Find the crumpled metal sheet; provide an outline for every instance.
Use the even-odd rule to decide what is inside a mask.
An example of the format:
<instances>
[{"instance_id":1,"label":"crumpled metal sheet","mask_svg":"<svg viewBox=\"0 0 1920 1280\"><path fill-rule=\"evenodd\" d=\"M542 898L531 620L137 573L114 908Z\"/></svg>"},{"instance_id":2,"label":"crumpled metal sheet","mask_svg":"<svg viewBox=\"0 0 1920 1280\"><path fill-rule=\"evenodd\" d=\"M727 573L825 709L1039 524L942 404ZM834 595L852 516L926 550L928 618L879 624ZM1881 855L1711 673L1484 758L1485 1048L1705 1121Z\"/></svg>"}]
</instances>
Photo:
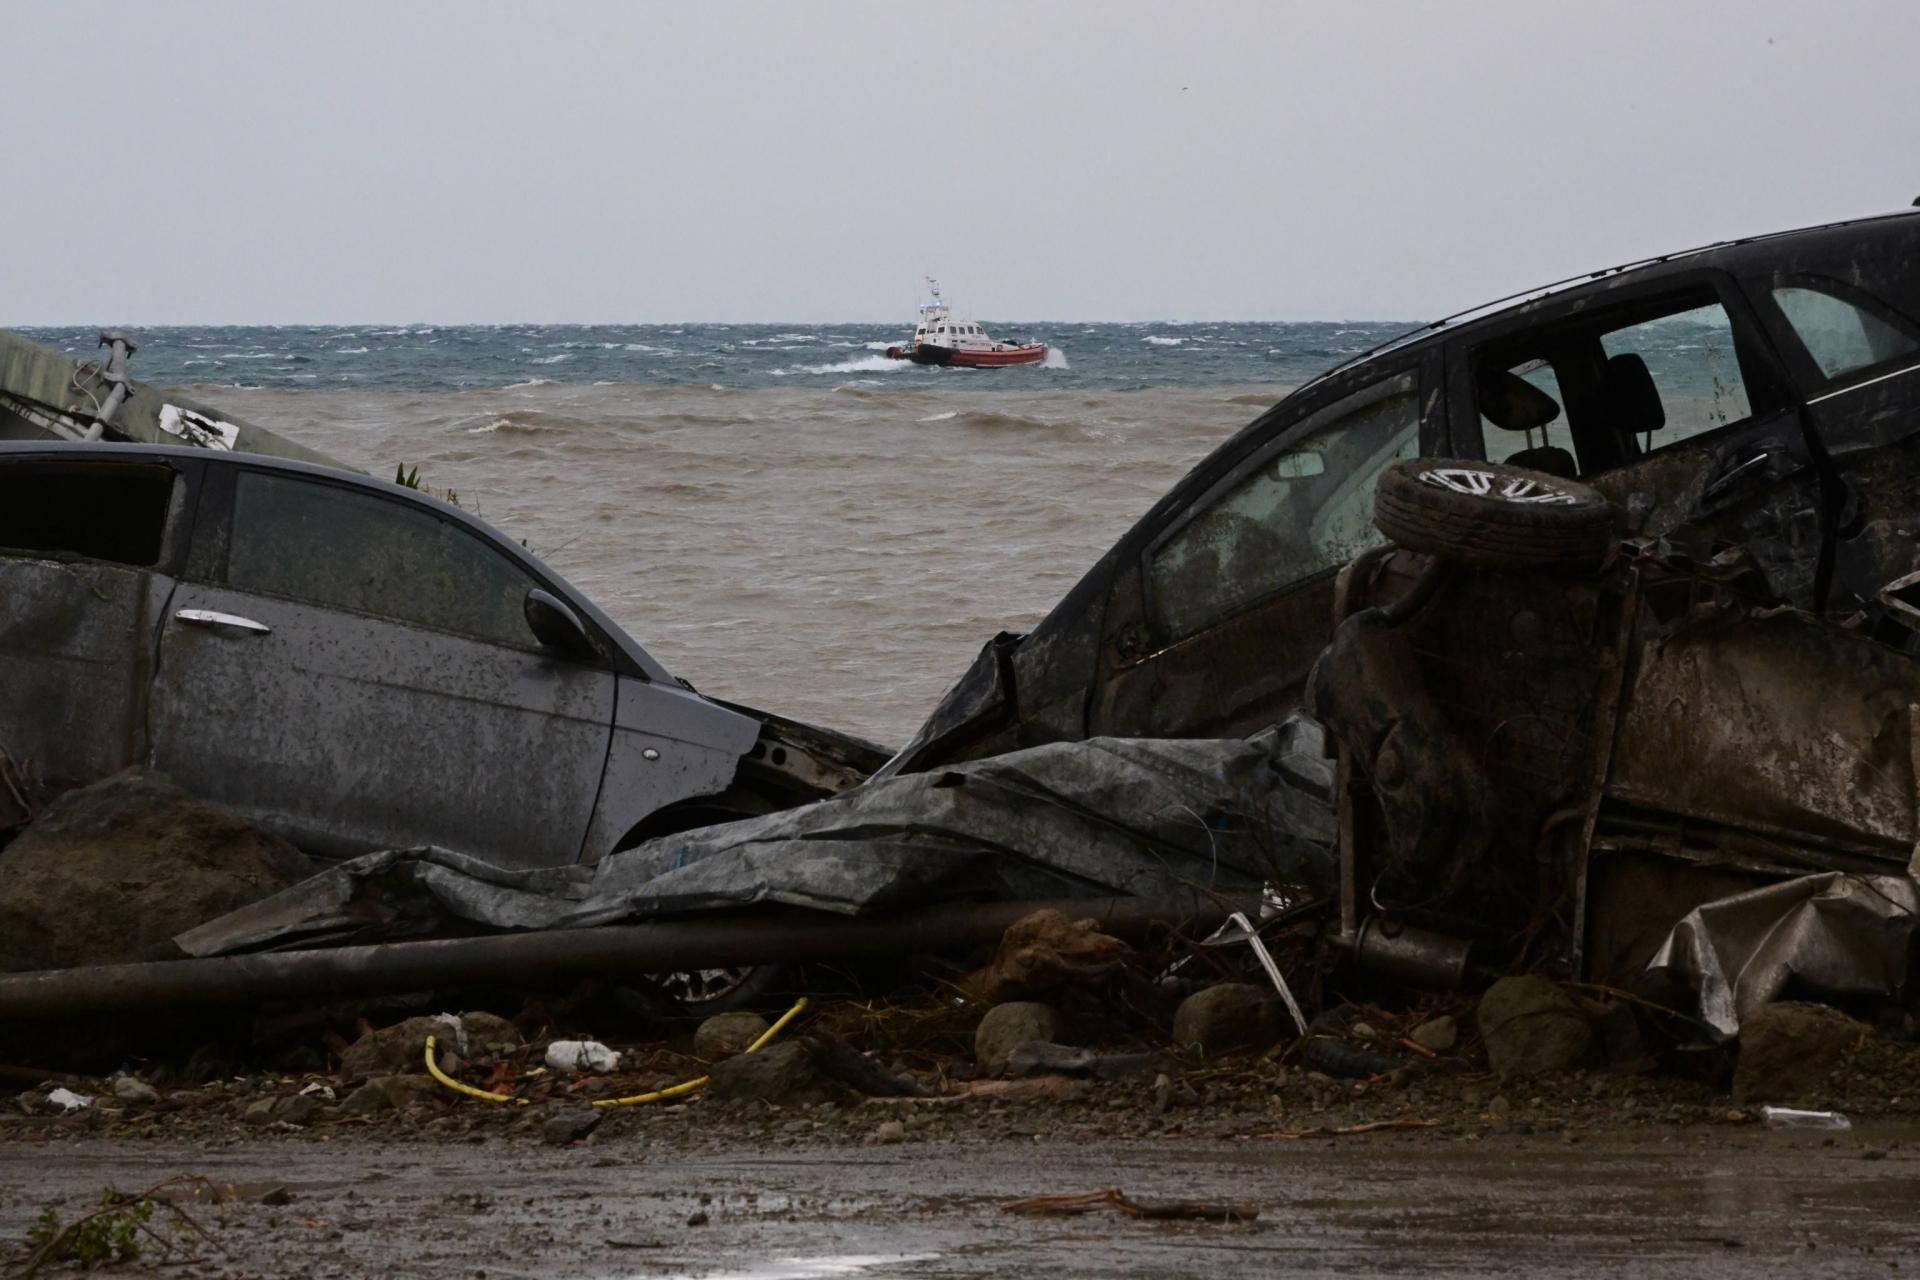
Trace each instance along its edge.
<instances>
[{"instance_id":1,"label":"crumpled metal sheet","mask_svg":"<svg viewBox=\"0 0 1920 1280\"><path fill-rule=\"evenodd\" d=\"M892 777L801 808L658 839L590 866L516 873L432 847L375 853L346 862L262 901L180 935L175 942L195 957L320 941L365 942L419 935L456 921L491 929L567 929L773 902L852 915L951 900L1166 894L1192 888L1250 889L1276 879L1323 879L1335 837L1331 769L1318 723L1297 717L1244 741L1101 739L1036 747L932 772Z\"/></svg>"},{"instance_id":2,"label":"crumpled metal sheet","mask_svg":"<svg viewBox=\"0 0 1920 1280\"><path fill-rule=\"evenodd\" d=\"M1861 876L1835 872L1804 876L1741 893L1697 907L1677 924L1634 985L1646 990L1684 988L1697 997L1697 1015L1717 1040L1737 1038L1743 1018L1780 996L1790 982L1817 994L1837 997L1879 995L1900 998L1907 984L1909 951L1920 910L1920 888L1911 877L1894 875Z\"/></svg>"}]
</instances>

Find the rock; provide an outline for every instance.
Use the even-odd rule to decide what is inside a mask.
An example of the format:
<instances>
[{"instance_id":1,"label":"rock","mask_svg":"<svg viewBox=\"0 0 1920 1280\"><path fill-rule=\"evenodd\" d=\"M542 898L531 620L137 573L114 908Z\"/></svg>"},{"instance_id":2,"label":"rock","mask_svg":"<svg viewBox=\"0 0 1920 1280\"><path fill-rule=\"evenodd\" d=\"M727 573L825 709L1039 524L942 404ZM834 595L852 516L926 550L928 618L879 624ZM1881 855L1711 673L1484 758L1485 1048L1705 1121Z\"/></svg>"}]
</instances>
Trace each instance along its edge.
<instances>
[{"instance_id":1,"label":"rock","mask_svg":"<svg viewBox=\"0 0 1920 1280\"><path fill-rule=\"evenodd\" d=\"M541 1140L548 1145L567 1145L585 1138L599 1126L603 1117L601 1109L580 1108L561 1111L545 1121L541 1128Z\"/></svg>"},{"instance_id":2,"label":"rock","mask_svg":"<svg viewBox=\"0 0 1920 1280\"><path fill-rule=\"evenodd\" d=\"M1104 977L1114 964L1132 952L1122 939L1101 933L1091 918L1074 920L1057 910L1047 909L1025 916L1005 930L993 961L963 980L962 987L989 1004L1035 999L1064 986L1084 985L1091 979Z\"/></svg>"},{"instance_id":3,"label":"rock","mask_svg":"<svg viewBox=\"0 0 1920 1280\"><path fill-rule=\"evenodd\" d=\"M1277 1038L1278 1024L1274 1004L1265 988L1243 983L1223 983L1201 990L1183 1000L1174 1016L1173 1039L1176 1050L1214 1056L1233 1049L1264 1049Z\"/></svg>"},{"instance_id":4,"label":"rock","mask_svg":"<svg viewBox=\"0 0 1920 1280\"><path fill-rule=\"evenodd\" d=\"M160 1094L153 1086L132 1076L120 1076L113 1082L113 1091L116 1098L123 1102L136 1105L153 1105L160 1102Z\"/></svg>"},{"instance_id":5,"label":"rock","mask_svg":"<svg viewBox=\"0 0 1920 1280\"><path fill-rule=\"evenodd\" d=\"M814 1060L811 1046L804 1041L777 1042L753 1054L736 1055L714 1064L710 1072L707 1096L720 1100L761 1100L782 1105L800 1105L845 1101L858 1096L821 1072Z\"/></svg>"},{"instance_id":6,"label":"rock","mask_svg":"<svg viewBox=\"0 0 1920 1280\"><path fill-rule=\"evenodd\" d=\"M695 1057L711 1062L743 1052L769 1029L770 1023L759 1014L745 1011L718 1014L703 1021L695 1032L693 1045Z\"/></svg>"},{"instance_id":7,"label":"rock","mask_svg":"<svg viewBox=\"0 0 1920 1280\"><path fill-rule=\"evenodd\" d=\"M368 1081L349 1094L340 1105L341 1113L348 1115L368 1115L395 1109L396 1104L382 1081Z\"/></svg>"},{"instance_id":8,"label":"rock","mask_svg":"<svg viewBox=\"0 0 1920 1280\"><path fill-rule=\"evenodd\" d=\"M998 1003L988 1010L976 1027L974 1038L974 1058L983 1070L994 1071L1003 1068L1015 1046L1031 1041L1056 1041L1059 1034L1059 1017L1049 1005L1032 1002Z\"/></svg>"},{"instance_id":9,"label":"rock","mask_svg":"<svg viewBox=\"0 0 1920 1280\"><path fill-rule=\"evenodd\" d=\"M1829 1079L1847 1051L1871 1030L1861 1022L1825 1005L1783 1001L1766 1006L1743 1019L1737 1063L1733 1078L1733 1095L1737 1102L1793 1103L1820 1100L1830 1092Z\"/></svg>"},{"instance_id":10,"label":"rock","mask_svg":"<svg viewBox=\"0 0 1920 1280\"><path fill-rule=\"evenodd\" d=\"M1567 1070L1586 1055L1593 1042L1592 1028L1580 1006L1554 983L1536 975L1501 978L1484 994L1476 1012L1477 1026L1484 1041L1491 1069L1501 1078L1534 1076Z\"/></svg>"},{"instance_id":11,"label":"rock","mask_svg":"<svg viewBox=\"0 0 1920 1280\"><path fill-rule=\"evenodd\" d=\"M1408 1038L1422 1047L1436 1053L1448 1053L1456 1048L1458 1041L1458 1028L1456 1020L1450 1016L1443 1015L1424 1022L1412 1030Z\"/></svg>"},{"instance_id":12,"label":"rock","mask_svg":"<svg viewBox=\"0 0 1920 1280\"><path fill-rule=\"evenodd\" d=\"M436 1037L442 1047L459 1053L463 1031L459 1017L444 1014L409 1018L398 1024L368 1032L340 1054L340 1065L343 1073L370 1076L410 1070L423 1072L425 1043L429 1035Z\"/></svg>"},{"instance_id":13,"label":"rock","mask_svg":"<svg viewBox=\"0 0 1920 1280\"><path fill-rule=\"evenodd\" d=\"M876 1143L887 1145L896 1144L905 1140L906 1130L904 1123L897 1120L890 1120L879 1125L874 1132L874 1139Z\"/></svg>"},{"instance_id":14,"label":"rock","mask_svg":"<svg viewBox=\"0 0 1920 1280\"><path fill-rule=\"evenodd\" d=\"M470 1011L461 1014L459 1018L465 1041L460 1047L460 1052L469 1058L495 1056L515 1050L523 1046L524 1040L516 1026L507 1019L485 1011Z\"/></svg>"},{"instance_id":15,"label":"rock","mask_svg":"<svg viewBox=\"0 0 1920 1280\"><path fill-rule=\"evenodd\" d=\"M429 1100L439 1094L443 1088L430 1076L423 1074L400 1074L377 1079L370 1082L378 1086L387 1096L394 1107L402 1108L417 1102Z\"/></svg>"},{"instance_id":16,"label":"rock","mask_svg":"<svg viewBox=\"0 0 1920 1280\"><path fill-rule=\"evenodd\" d=\"M317 1098L306 1095L296 1095L282 1100L272 1109L271 1118L291 1125L302 1126L309 1124L320 1115L323 1105Z\"/></svg>"},{"instance_id":17,"label":"rock","mask_svg":"<svg viewBox=\"0 0 1920 1280\"><path fill-rule=\"evenodd\" d=\"M288 843L252 828L229 809L193 798L159 773L129 770L58 797L5 848L6 875L0 878L0 972L183 958L171 936L274 893L311 873L308 860Z\"/></svg>"},{"instance_id":18,"label":"rock","mask_svg":"<svg viewBox=\"0 0 1920 1280\"><path fill-rule=\"evenodd\" d=\"M247 1104L242 1114L242 1121L250 1125L263 1126L273 1123L276 1100L271 1098L262 1098Z\"/></svg>"}]
</instances>

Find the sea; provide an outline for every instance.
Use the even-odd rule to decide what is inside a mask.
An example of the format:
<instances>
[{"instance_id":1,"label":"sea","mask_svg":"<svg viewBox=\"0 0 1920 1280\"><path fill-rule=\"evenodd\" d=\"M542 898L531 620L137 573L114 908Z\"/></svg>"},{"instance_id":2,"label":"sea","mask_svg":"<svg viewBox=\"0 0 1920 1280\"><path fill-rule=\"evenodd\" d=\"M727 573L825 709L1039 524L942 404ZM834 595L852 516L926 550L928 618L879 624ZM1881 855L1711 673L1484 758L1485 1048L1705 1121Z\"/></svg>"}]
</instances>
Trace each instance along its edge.
<instances>
[{"instance_id":1,"label":"sea","mask_svg":"<svg viewBox=\"0 0 1920 1280\"><path fill-rule=\"evenodd\" d=\"M190 387L190 394L378 476L417 466L423 482L527 545L678 675L708 693L896 745L907 738L993 634L1030 628L1147 508L1213 447L1305 380L1412 327L1405 322L1047 324L983 321L994 337L1044 340L1053 350L1046 365L992 370L927 369L883 355L905 333L902 325L619 325L160 327L140 329L131 372L146 382ZM33 328L27 337L83 356L94 351L97 328Z\"/></svg>"}]
</instances>

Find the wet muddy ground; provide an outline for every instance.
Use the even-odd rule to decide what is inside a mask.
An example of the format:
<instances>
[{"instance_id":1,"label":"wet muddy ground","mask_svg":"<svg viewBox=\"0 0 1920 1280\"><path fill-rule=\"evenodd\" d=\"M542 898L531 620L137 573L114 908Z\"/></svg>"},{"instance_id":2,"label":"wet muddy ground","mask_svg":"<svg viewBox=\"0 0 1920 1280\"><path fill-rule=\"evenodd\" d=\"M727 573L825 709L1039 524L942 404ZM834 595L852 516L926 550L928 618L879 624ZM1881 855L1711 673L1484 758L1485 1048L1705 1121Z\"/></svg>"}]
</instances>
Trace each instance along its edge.
<instances>
[{"instance_id":1,"label":"wet muddy ground","mask_svg":"<svg viewBox=\"0 0 1920 1280\"><path fill-rule=\"evenodd\" d=\"M1298 1140L1176 1137L1078 1142L1011 1137L773 1147L756 1141L650 1141L650 1128L565 1149L491 1131L425 1142L219 1139L201 1141L9 1140L0 1149L0 1238L17 1242L42 1206L91 1207L104 1185L136 1189L187 1172L236 1189L234 1202L190 1206L226 1255L201 1245L196 1262L164 1267L165 1275L313 1277L734 1277L1211 1276L1248 1274L1603 1275L1881 1274L1916 1267L1911 1207L1920 1200L1920 1127L1870 1124L1839 1135L1707 1125L1596 1134L1461 1130ZM1031 1218L1004 1211L1012 1198L1111 1187L1137 1198L1249 1202L1260 1212L1250 1225L1141 1221L1113 1213Z\"/></svg>"}]
</instances>

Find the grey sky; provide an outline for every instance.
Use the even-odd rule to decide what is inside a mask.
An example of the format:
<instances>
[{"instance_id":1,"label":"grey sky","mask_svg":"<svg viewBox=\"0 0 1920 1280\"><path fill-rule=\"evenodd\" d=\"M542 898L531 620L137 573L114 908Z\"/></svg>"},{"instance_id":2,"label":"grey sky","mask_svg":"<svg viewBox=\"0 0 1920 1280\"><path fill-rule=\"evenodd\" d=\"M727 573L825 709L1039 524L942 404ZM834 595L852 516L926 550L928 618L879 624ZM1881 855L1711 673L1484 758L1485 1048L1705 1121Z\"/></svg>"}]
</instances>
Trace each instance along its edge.
<instances>
[{"instance_id":1,"label":"grey sky","mask_svg":"<svg viewBox=\"0 0 1920 1280\"><path fill-rule=\"evenodd\" d=\"M911 311L925 269L981 317L1108 319L1421 318L1563 274L1706 240L1904 205L1920 193L1920 112L1912 100L1920 5L1846 0L1636 4L1058 3L383 3L90 5L17 0L6 8L9 187L0 221L0 324L785 320L897 320Z\"/></svg>"}]
</instances>

